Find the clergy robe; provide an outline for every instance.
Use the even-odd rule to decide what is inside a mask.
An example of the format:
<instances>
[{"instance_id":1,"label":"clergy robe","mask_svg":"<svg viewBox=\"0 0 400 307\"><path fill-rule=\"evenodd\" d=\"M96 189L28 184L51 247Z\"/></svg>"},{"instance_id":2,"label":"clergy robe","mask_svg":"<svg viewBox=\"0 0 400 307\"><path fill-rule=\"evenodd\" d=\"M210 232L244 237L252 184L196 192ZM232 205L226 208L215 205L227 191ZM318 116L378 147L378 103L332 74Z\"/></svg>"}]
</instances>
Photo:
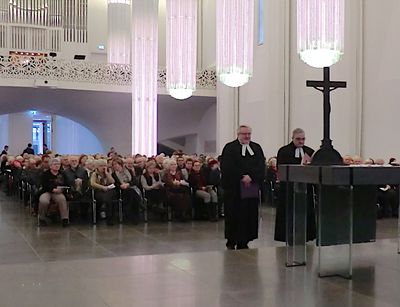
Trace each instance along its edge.
<instances>
[{"instance_id":1,"label":"clergy robe","mask_svg":"<svg viewBox=\"0 0 400 307\"><path fill-rule=\"evenodd\" d=\"M251 141L249 145L255 154L251 156L247 149L244 157L242 154L242 146L238 140L236 140L225 145L223 150L221 159L222 185L224 192L225 233L225 238L229 241L237 243L242 242L246 243L258 237L258 212L259 198L241 199L240 190L240 186L241 180L244 175L249 175L254 183L261 185L264 179L265 159L263 151L260 145Z\"/></svg>"},{"instance_id":2,"label":"clergy robe","mask_svg":"<svg viewBox=\"0 0 400 307\"><path fill-rule=\"evenodd\" d=\"M280 189L278 198L279 200L277 206L275 226L275 240L278 241L286 242L286 194L288 191L288 200L293 202L293 183L281 182L280 185ZM307 189L307 240L314 240L316 236L315 213L313 201L312 186L308 184ZM295 164L301 164L302 158L300 157L296 158L295 155L296 148L292 141L291 143L279 149L277 157L278 170L280 165ZM303 146L303 152L311 157L315 151L308 146Z\"/></svg>"}]
</instances>

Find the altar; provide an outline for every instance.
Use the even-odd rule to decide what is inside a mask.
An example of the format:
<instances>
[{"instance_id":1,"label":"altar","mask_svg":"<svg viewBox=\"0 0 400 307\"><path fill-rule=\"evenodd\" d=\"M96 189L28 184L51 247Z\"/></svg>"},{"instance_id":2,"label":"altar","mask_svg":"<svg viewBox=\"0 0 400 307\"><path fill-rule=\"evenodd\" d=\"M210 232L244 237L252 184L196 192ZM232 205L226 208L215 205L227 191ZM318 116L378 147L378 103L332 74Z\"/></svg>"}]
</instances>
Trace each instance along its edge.
<instances>
[{"instance_id":1,"label":"altar","mask_svg":"<svg viewBox=\"0 0 400 307\"><path fill-rule=\"evenodd\" d=\"M280 180L293 185L293 198L291 203L286 203L286 231L287 257L286 266L306 265L307 194L307 185L312 184L315 188L315 199L317 227L318 268L318 276L323 277L337 275L347 278L352 278L352 244L357 243L374 242L376 230L376 194L379 186L386 185L400 185L400 167L390 166L321 166L279 165ZM347 259L345 267L339 268L333 272L323 273L323 266L324 258L322 252L324 246L346 246L345 256Z\"/></svg>"}]
</instances>

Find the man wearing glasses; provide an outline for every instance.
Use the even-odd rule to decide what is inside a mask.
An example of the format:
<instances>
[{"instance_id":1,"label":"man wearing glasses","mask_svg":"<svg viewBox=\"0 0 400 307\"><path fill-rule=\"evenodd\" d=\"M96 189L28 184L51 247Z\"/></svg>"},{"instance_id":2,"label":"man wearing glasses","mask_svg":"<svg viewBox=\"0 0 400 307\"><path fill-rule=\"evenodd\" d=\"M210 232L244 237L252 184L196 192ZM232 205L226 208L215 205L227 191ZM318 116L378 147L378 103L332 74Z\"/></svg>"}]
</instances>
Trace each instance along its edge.
<instances>
[{"instance_id":1,"label":"man wearing glasses","mask_svg":"<svg viewBox=\"0 0 400 307\"><path fill-rule=\"evenodd\" d=\"M258 237L258 218L259 190L264 179L265 165L265 159L263 151L260 145L251 141L251 127L242 125L237 132L237 139L225 145L221 158L222 186L224 190L225 230L226 245L228 249L248 249L248 243Z\"/></svg>"},{"instance_id":2,"label":"man wearing glasses","mask_svg":"<svg viewBox=\"0 0 400 307\"><path fill-rule=\"evenodd\" d=\"M305 133L303 129L297 128L292 133L292 141L287 145L280 148L277 155L277 164L279 170L279 165L296 164L307 164L311 162L311 158L314 152L312 148L305 146ZM293 194L293 187L294 186L281 181L280 186L279 201L277 207L275 229L275 240L278 241L286 242L286 191L289 190L288 193L289 201L291 201ZM307 219L307 240L312 240L316 238L315 215L313 206L311 185L309 184L307 193L308 199L308 206L307 210L308 214Z\"/></svg>"}]
</instances>

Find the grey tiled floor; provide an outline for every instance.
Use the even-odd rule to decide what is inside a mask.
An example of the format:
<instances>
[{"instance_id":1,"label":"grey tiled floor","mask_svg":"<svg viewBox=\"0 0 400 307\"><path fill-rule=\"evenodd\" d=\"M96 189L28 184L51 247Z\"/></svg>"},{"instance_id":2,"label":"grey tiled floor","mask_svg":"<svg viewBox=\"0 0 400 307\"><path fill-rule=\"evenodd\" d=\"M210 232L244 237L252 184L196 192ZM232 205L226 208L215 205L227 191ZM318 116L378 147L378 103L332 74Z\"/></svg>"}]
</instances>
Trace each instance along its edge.
<instances>
[{"instance_id":1,"label":"grey tiled floor","mask_svg":"<svg viewBox=\"0 0 400 307\"><path fill-rule=\"evenodd\" d=\"M64 229L57 225L46 228L38 229L34 221L23 207L0 194L0 306L32 307L39 306L106 306L110 307L129 306L329 306L347 306L378 307L400 306L400 257L397 253L397 221L393 219L378 220L378 239L377 243L354 245L354 279L350 281L339 278L316 278L316 252L312 244L308 248L308 267L285 268L285 249L282 244L273 242L273 210L264 209L259 239L251 244L252 249L243 251L225 251L223 235L223 221L218 222L162 223L153 222L146 225L131 226L123 225L115 227L79 225ZM328 255L335 255L333 251L328 250Z\"/></svg>"}]
</instances>

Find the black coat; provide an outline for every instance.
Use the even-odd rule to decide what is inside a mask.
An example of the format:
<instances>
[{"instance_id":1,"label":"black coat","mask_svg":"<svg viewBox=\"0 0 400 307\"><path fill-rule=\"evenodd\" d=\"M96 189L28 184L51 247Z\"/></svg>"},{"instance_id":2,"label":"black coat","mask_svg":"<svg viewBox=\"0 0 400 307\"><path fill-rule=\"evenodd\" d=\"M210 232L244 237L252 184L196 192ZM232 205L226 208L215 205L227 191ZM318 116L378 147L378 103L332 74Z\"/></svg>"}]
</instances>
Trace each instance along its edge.
<instances>
[{"instance_id":1,"label":"black coat","mask_svg":"<svg viewBox=\"0 0 400 307\"><path fill-rule=\"evenodd\" d=\"M222 154L221 160L222 186L224 189L225 228L225 238L234 243L242 242L246 243L258 237L258 207L259 201L257 198L253 199L246 199L242 200L240 194L240 186L241 180L244 175L249 175L254 183L258 183L261 187L264 179L265 159L263 151L260 145L250 141L250 146L254 153L253 157L246 150L246 155L242 157L242 145L236 140L225 145Z\"/></svg>"},{"instance_id":2,"label":"black coat","mask_svg":"<svg viewBox=\"0 0 400 307\"><path fill-rule=\"evenodd\" d=\"M276 214L275 229L275 235L274 240L279 241L286 242L286 196L289 202L293 202L293 183L280 182L280 187ZM313 201L313 189L312 185L307 185L307 214L307 240L314 240L316 236L315 211ZM279 170L279 165L298 164L302 163L302 157L296 158L295 153L296 148L292 141L291 143L279 149L277 156L278 171ZM311 157L315 151L312 148L305 146L303 148L304 152Z\"/></svg>"}]
</instances>

